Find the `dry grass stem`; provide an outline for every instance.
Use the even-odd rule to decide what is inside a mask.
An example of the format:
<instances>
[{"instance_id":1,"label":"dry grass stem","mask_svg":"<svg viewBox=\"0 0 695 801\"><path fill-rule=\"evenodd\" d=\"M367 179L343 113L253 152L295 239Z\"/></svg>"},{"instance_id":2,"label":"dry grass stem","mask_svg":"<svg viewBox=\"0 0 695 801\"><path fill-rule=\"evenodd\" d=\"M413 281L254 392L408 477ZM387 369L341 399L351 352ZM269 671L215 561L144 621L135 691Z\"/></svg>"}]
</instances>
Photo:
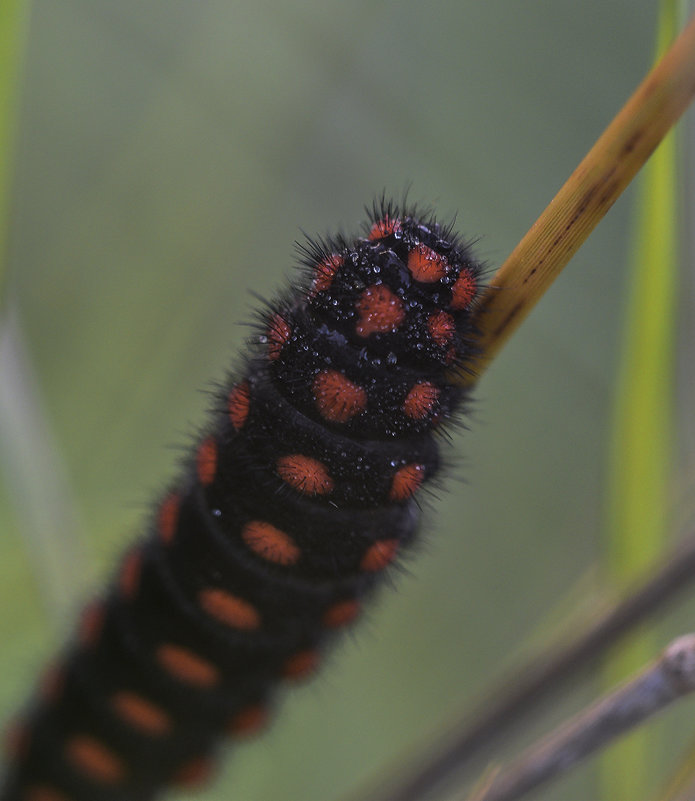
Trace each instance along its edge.
<instances>
[{"instance_id":1,"label":"dry grass stem","mask_svg":"<svg viewBox=\"0 0 695 801\"><path fill-rule=\"evenodd\" d=\"M630 729L644 722L674 701L695 690L695 633L680 637L671 643L654 664L617 690L604 698L531 748L506 770L501 771L482 791L469 797L469 801L516 801L542 784L566 772L581 760L605 747Z\"/></svg>"},{"instance_id":2,"label":"dry grass stem","mask_svg":"<svg viewBox=\"0 0 695 801\"><path fill-rule=\"evenodd\" d=\"M480 304L477 320L481 335L482 353L473 370L480 375L616 200L687 107L695 94L695 18L693 18L666 54L647 76L494 276ZM462 376L462 382L470 382L470 377Z\"/></svg>"}]
</instances>

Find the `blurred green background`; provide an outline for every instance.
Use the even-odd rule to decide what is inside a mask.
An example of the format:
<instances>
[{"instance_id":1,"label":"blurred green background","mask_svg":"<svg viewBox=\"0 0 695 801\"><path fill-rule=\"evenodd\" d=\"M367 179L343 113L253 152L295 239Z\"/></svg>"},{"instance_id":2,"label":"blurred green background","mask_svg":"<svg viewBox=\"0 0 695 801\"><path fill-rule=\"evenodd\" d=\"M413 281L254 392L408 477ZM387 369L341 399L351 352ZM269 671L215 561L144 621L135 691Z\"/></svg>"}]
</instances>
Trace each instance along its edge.
<instances>
[{"instance_id":1,"label":"blurred green background","mask_svg":"<svg viewBox=\"0 0 695 801\"><path fill-rule=\"evenodd\" d=\"M175 474L175 460L207 405L204 389L220 375L247 336L254 291L266 296L286 280L299 231L355 230L373 196L383 190L431 204L477 242L477 251L493 268L502 261L643 76L651 60L656 17L654 0L466 0L455 2L220 0L33 0L19 119L4 316L0 410L0 721L21 705L40 666L57 646L81 601L99 584L144 517L148 499ZM372 607L366 623L338 649L317 681L289 697L273 730L254 745L242 746L222 767L220 782L200 798L281 801L337 799L378 771L397 766L405 750L476 701L492 676L508 668L531 639L542 642L558 600L565 611L589 602L597 583L591 572L599 553L605 459L629 248L632 191L618 203L479 385L469 431L454 436L456 466L424 526L422 553ZM540 797L576 801L595 795L595 767L587 766ZM599 691L589 679L555 705L543 728ZM695 605L691 599L661 624L659 643L689 627ZM666 717L667 731L676 733L694 710L691 702ZM652 756L664 770L675 751L672 739ZM681 522L689 513L674 490Z\"/></svg>"}]
</instances>

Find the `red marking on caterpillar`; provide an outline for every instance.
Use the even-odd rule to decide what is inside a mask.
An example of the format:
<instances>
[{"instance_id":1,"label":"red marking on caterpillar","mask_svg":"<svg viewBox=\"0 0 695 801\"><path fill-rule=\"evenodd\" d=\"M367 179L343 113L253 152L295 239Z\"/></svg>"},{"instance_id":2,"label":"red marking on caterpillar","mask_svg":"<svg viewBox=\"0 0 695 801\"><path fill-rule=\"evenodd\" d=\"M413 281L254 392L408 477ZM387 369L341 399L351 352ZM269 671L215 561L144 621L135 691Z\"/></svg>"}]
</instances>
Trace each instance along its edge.
<instances>
[{"instance_id":1,"label":"red marking on caterpillar","mask_svg":"<svg viewBox=\"0 0 695 801\"><path fill-rule=\"evenodd\" d=\"M360 610L360 605L358 601L353 599L336 603L325 611L322 617L322 621L323 625L329 628L339 628L349 624L355 620L359 614Z\"/></svg>"},{"instance_id":2,"label":"red marking on caterpillar","mask_svg":"<svg viewBox=\"0 0 695 801\"><path fill-rule=\"evenodd\" d=\"M284 664L282 670L283 677L295 681L300 681L305 679L316 671L320 660L318 652L312 649L299 652L288 659Z\"/></svg>"},{"instance_id":3,"label":"red marking on caterpillar","mask_svg":"<svg viewBox=\"0 0 695 801\"><path fill-rule=\"evenodd\" d=\"M208 783L213 773L214 767L212 761L206 757L198 757L184 764L176 773L173 780L173 784L177 787L183 789L193 789L201 787Z\"/></svg>"},{"instance_id":4,"label":"red marking on caterpillar","mask_svg":"<svg viewBox=\"0 0 695 801\"><path fill-rule=\"evenodd\" d=\"M198 450L196 463L197 465L198 479L202 485L206 485L211 484L214 479L217 467L217 445L213 437L207 437L201 444Z\"/></svg>"},{"instance_id":5,"label":"red marking on caterpillar","mask_svg":"<svg viewBox=\"0 0 695 801\"><path fill-rule=\"evenodd\" d=\"M227 733L232 736L237 737L251 737L257 734L267 726L269 716L268 710L264 705L256 704L244 708L231 719L227 728Z\"/></svg>"},{"instance_id":6,"label":"red marking on caterpillar","mask_svg":"<svg viewBox=\"0 0 695 801\"><path fill-rule=\"evenodd\" d=\"M427 246L420 244L409 253L408 260L408 267L414 279L421 282L432 283L440 280L446 276L449 271L449 266L446 258Z\"/></svg>"},{"instance_id":7,"label":"red marking on caterpillar","mask_svg":"<svg viewBox=\"0 0 695 801\"><path fill-rule=\"evenodd\" d=\"M360 567L363 571L370 572L377 572L386 568L395 558L399 548L400 542L397 538L387 540L379 540L372 544L365 553L360 562Z\"/></svg>"},{"instance_id":8,"label":"red marking on caterpillar","mask_svg":"<svg viewBox=\"0 0 695 801\"><path fill-rule=\"evenodd\" d=\"M241 598L218 588L208 588L201 591L199 597L201 607L212 617L231 628L250 630L258 629L261 625L261 616L253 605Z\"/></svg>"},{"instance_id":9,"label":"red marking on caterpillar","mask_svg":"<svg viewBox=\"0 0 695 801\"><path fill-rule=\"evenodd\" d=\"M475 298L477 286L477 281L474 275L469 271L462 271L452 287L452 300L449 308L456 310L461 310L467 308Z\"/></svg>"},{"instance_id":10,"label":"red marking on caterpillar","mask_svg":"<svg viewBox=\"0 0 695 801\"><path fill-rule=\"evenodd\" d=\"M157 649L156 658L161 667L173 677L183 683L205 688L215 686L220 680L219 670L212 664L203 658L188 650L173 644L168 643L162 645Z\"/></svg>"},{"instance_id":11,"label":"red marking on caterpillar","mask_svg":"<svg viewBox=\"0 0 695 801\"><path fill-rule=\"evenodd\" d=\"M327 291L330 287L334 277L337 272L343 264L343 258L334 254L330 254L316 265L315 272L310 292L310 297L320 292Z\"/></svg>"},{"instance_id":12,"label":"red marking on caterpillar","mask_svg":"<svg viewBox=\"0 0 695 801\"><path fill-rule=\"evenodd\" d=\"M389 499L393 501L402 501L412 497L423 481L425 477L425 466L421 464L408 464L397 471L393 477L391 489L389 493Z\"/></svg>"},{"instance_id":13,"label":"red marking on caterpillar","mask_svg":"<svg viewBox=\"0 0 695 801\"><path fill-rule=\"evenodd\" d=\"M112 785L119 783L125 778L126 772L125 766L120 758L107 747L94 738L86 735L75 735L66 742L65 751L67 759L78 771L82 772L99 784Z\"/></svg>"},{"instance_id":14,"label":"red marking on caterpillar","mask_svg":"<svg viewBox=\"0 0 695 801\"><path fill-rule=\"evenodd\" d=\"M178 523L178 515L180 499L177 494L173 493L165 498L160 507L158 519L158 526L159 534L163 542L167 544L173 539Z\"/></svg>"},{"instance_id":15,"label":"red marking on caterpillar","mask_svg":"<svg viewBox=\"0 0 695 801\"><path fill-rule=\"evenodd\" d=\"M142 558L142 552L140 547L134 547L128 553L123 561L118 580L119 587L123 597L127 599L132 598L135 594L139 583L141 570Z\"/></svg>"},{"instance_id":16,"label":"red marking on caterpillar","mask_svg":"<svg viewBox=\"0 0 695 801\"><path fill-rule=\"evenodd\" d=\"M403 403L403 410L405 415L410 418L415 420L425 418L433 409L440 395L440 391L433 383L426 381L418 381L409 391Z\"/></svg>"},{"instance_id":17,"label":"red marking on caterpillar","mask_svg":"<svg viewBox=\"0 0 695 801\"><path fill-rule=\"evenodd\" d=\"M275 314L269 321L267 337L268 343L268 352L270 360L275 360L279 358L282 352L284 346L290 338L291 334L291 328L280 314Z\"/></svg>"},{"instance_id":18,"label":"red marking on caterpillar","mask_svg":"<svg viewBox=\"0 0 695 801\"><path fill-rule=\"evenodd\" d=\"M443 311L439 311L429 317L427 324L429 332L432 338L438 345L442 346L446 345L451 341L455 334L455 322L452 316Z\"/></svg>"},{"instance_id":19,"label":"red marking on caterpillar","mask_svg":"<svg viewBox=\"0 0 695 801\"><path fill-rule=\"evenodd\" d=\"M357 301L356 308L359 315L359 319L356 328L357 334L361 337L365 338L377 333L395 332L404 320L406 312L403 303L391 289L383 285L374 285L366 289Z\"/></svg>"},{"instance_id":20,"label":"red marking on caterpillar","mask_svg":"<svg viewBox=\"0 0 695 801\"><path fill-rule=\"evenodd\" d=\"M316 406L323 418L331 422L344 423L363 411L366 407L367 401L367 393L363 388L348 379L341 372L334 370L323 370L316 377L312 387L316 402Z\"/></svg>"},{"instance_id":21,"label":"red marking on caterpillar","mask_svg":"<svg viewBox=\"0 0 695 801\"><path fill-rule=\"evenodd\" d=\"M236 430L240 430L243 426L248 415L250 401L249 386L247 381L243 381L232 389L229 396L229 413L231 422Z\"/></svg>"},{"instance_id":22,"label":"red marking on caterpillar","mask_svg":"<svg viewBox=\"0 0 695 801\"><path fill-rule=\"evenodd\" d=\"M326 466L316 459L300 454L293 454L278 458L276 465L277 472L284 482L302 494L311 496L329 494L334 489L334 483L328 472Z\"/></svg>"},{"instance_id":23,"label":"red marking on caterpillar","mask_svg":"<svg viewBox=\"0 0 695 801\"><path fill-rule=\"evenodd\" d=\"M174 483L149 516L145 535L127 550L110 585L86 611L76 633L21 725L21 746L13 750L0 798L15 801L150 801L171 783L192 787L208 779L214 743L227 735L236 739L258 732L267 722L274 695L284 686L307 679L320 668L324 648L337 633L357 621L373 588L417 535L421 493L440 470L439 442L433 429L453 420L466 395L451 379L450 365L466 366L476 353L472 318L482 270L461 239L431 216L384 202L375 205L362 236L325 238L302 248L305 276L282 296L267 303L254 341L218 394L210 420Z\"/></svg>"},{"instance_id":24,"label":"red marking on caterpillar","mask_svg":"<svg viewBox=\"0 0 695 801\"><path fill-rule=\"evenodd\" d=\"M375 221L371 227L368 236L371 241L385 238L392 235L400 230L401 225L400 220L392 218L387 214L381 218Z\"/></svg>"},{"instance_id":25,"label":"red marking on caterpillar","mask_svg":"<svg viewBox=\"0 0 695 801\"><path fill-rule=\"evenodd\" d=\"M251 521L245 525L242 531L242 537L247 546L260 557L270 562L285 566L294 564L299 560L301 552L291 537L279 529L264 521Z\"/></svg>"},{"instance_id":26,"label":"red marking on caterpillar","mask_svg":"<svg viewBox=\"0 0 695 801\"><path fill-rule=\"evenodd\" d=\"M134 693L126 691L119 691L111 697L111 705L118 716L135 728L150 736L162 736L170 732L172 728L172 722L170 716L162 709L150 701Z\"/></svg>"}]
</instances>

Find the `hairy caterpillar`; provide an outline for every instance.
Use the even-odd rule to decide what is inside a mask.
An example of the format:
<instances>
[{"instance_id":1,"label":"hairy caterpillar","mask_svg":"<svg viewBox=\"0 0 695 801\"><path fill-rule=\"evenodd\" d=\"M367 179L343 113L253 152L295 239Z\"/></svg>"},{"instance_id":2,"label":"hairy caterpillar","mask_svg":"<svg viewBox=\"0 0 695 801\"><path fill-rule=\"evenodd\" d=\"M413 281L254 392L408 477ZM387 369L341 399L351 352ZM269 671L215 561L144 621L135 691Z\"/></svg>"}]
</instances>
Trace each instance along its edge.
<instances>
[{"instance_id":1,"label":"hairy caterpillar","mask_svg":"<svg viewBox=\"0 0 695 801\"><path fill-rule=\"evenodd\" d=\"M440 470L437 430L459 412L466 393L454 380L453 371L466 367L475 350L472 315L482 268L455 233L429 215L382 200L374 206L364 236L349 240L342 236L306 243L301 255L309 277L261 313L260 332L239 370L227 381L198 445L175 486L157 504L146 535L127 552L109 589L86 609L74 641L48 675L16 734L14 752L1 798L7 801L145 801L168 784L194 784L205 776L214 747L224 734L234 737L262 726L273 691L282 684L309 677L320 664L322 652L338 631L354 621L383 571L415 537L419 517L418 494Z\"/></svg>"}]
</instances>

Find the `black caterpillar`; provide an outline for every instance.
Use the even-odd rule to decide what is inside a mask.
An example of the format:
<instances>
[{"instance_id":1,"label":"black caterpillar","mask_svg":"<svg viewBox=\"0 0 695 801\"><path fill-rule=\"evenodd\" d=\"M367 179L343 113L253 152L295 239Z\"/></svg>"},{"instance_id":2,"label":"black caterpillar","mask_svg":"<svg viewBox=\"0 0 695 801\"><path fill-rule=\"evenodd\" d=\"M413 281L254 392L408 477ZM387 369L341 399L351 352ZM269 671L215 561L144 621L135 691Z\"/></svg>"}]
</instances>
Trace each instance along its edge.
<instances>
[{"instance_id":1,"label":"black caterpillar","mask_svg":"<svg viewBox=\"0 0 695 801\"><path fill-rule=\"evenodd\" d=\"M352 622L383 571L414 539L419 519L418 493L436 474L441 463L435 430L459 411L466 393L453 379L454 371L467 368L475 352L472 316L482 268L456 234L433 218L382 200L374 205L364 237L349 240L340 236L303 245L300 253L310 276L261 314L261 328L242 369L221 391L211 420L175 487L160 501L145 537L130 549L106 594L87 607L73 643L43 678L36 699L13 732L11 758L0 797L4 801L143 801L154 798L166 785L192 786L206 777L214 749L224 734L238 737L260 728L266 720L270 697L281 683L305 678L321 663L321 654L337 631Z\"/></svg>"}]
</instances>

